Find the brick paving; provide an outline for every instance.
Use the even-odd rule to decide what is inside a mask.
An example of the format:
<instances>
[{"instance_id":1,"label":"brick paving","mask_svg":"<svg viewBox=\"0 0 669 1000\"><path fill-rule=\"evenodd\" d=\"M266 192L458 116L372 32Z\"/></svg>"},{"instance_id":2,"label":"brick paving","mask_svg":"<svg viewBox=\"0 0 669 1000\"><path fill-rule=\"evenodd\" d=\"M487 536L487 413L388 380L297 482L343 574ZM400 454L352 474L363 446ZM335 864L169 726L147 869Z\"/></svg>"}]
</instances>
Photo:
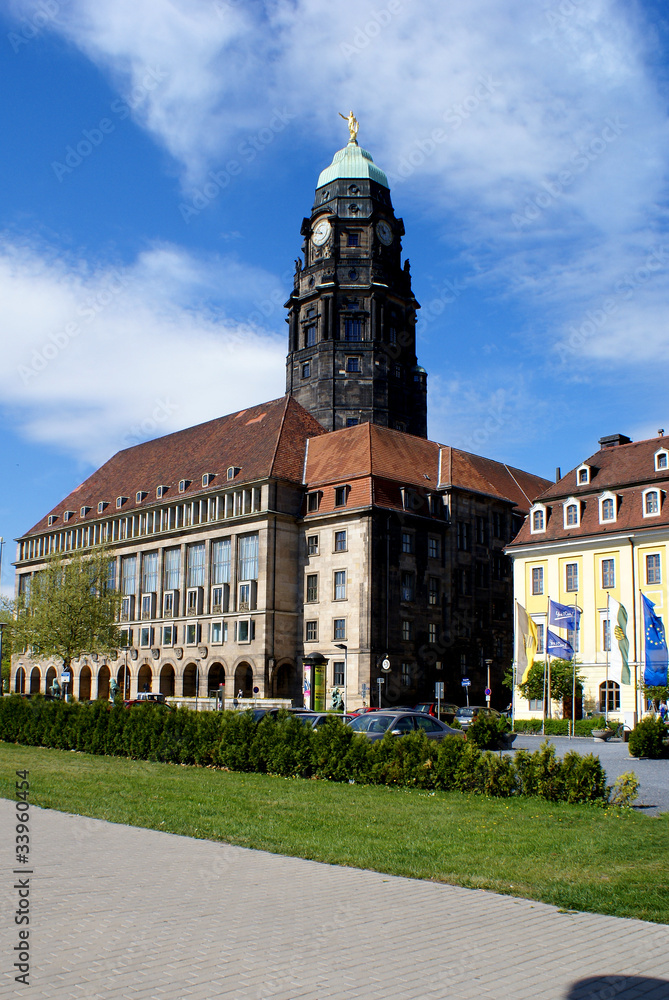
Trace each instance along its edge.
<instances>
[{"instance_id":1,"label":"brick paving","mask_svg":"<svg viewBox=\"0 0 669 1000\"><path fill-rule=\"evenodd\" d=\"M669 1000L669 926L581 913L560 913L555 907L491 893L337 867L34 808L32 813L31 985L15 984L11 968L15 931L10 919L3 921L3 975L0 997L58 1000L404 1000ZM17 898L9 875L3 885L3 913L13 914ZM1 829L12 829L13 803L0 799ZM11 846L6 839L0 850L6 863Z\"/></svg>"}]
</instances>

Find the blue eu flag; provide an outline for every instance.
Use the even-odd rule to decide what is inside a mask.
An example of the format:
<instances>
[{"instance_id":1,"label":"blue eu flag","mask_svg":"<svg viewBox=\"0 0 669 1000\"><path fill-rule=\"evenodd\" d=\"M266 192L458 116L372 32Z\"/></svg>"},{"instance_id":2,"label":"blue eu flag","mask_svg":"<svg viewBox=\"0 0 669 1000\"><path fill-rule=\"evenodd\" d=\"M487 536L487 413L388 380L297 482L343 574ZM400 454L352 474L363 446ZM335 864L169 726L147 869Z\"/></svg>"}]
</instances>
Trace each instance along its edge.
<instances>
[{"instance_id":1,"label":"blue eu flag","mask_svg":"<svg viewBox=\"0 0 669 1000\"><path fill-rule=\"evenodd\" d=\"M644 683L649 686L666 686L668 673L668 653L664 626L661 620L654 610L655 604L642 594L644 619L645 657Z\"/></svg>"}]
</instances>

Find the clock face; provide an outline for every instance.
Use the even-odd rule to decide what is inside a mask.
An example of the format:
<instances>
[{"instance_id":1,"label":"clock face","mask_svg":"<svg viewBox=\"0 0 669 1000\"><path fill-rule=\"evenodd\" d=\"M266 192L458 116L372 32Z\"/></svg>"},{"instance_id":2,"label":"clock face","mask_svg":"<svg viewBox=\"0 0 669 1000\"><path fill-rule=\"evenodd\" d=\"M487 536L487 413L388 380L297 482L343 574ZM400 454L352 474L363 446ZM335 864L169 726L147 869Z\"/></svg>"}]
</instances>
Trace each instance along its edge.
<instances>
[{"instance_id":1,"label":"clock face","mask_svg":"<svg viewBox=\"0 0 669 1000\"><path fill-rule=\"evenodd\" d=\"M376 229L379 240L385 245L387 246L391 244L393 239L392 231L389 225L386 221L383 220L377 223Z\"/></svg>"},{"instance_id":2,"label":"clock face","mask_svg":"<svg viewBox=\"0 0 669 1000\"><path fill-rule=\"evenodd\" d=\"M330 223L325 219L323 219L317 223L313 230L312 239L313 244L317 246L322 246L327 240L331 231Z\"/></svg>"}]
</instances>

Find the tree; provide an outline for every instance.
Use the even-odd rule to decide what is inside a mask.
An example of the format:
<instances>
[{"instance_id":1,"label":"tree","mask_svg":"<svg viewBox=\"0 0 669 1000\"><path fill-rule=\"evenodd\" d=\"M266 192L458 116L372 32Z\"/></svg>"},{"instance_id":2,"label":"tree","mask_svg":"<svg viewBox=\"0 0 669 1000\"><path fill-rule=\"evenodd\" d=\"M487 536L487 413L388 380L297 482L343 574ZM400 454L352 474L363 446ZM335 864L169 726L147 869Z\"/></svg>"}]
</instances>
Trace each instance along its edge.
<instances>
[{"instance_id":1,"label":"tree","mask_svg":"<svg viewBox=\"0 0 669 1000\"><path fill-rule=\"evenodd\" d=\"M572 697L574 677L574 666L572 661L556 658L550 660L550 694L552 700L562 702L564 697ZM535 661L530 669L526 682L517 686L524 699L542 699L544 692L543 686L544 680L544 661ZM581 697L583 688L584 677L579 674L577 667L576 678L576 696Z\"/></svg>"},{"instance_id":2,"label":"tree","mask_svg":"<svg viewBox=\"0 0 669 1000\"><path fill-rule=\"evenodd\" d=\"M0 598L0 622L2 637L1 673L3 686L2 691L9 691L10 670L12 647L12 632L14 621L14 603L6 598Z\"/></svg>"},{"instance_id":3,"label":"tree","mask_svg":"<svg viewBox=\"0 0 669 1000\"><path fill-rule=\"evenodd\" d=\"M86 555L79 553L70 555L60 554L50 558L46 566L32 577L28 591L19 597L12 629L12 644L14 649L29 649L31 655L37 657L60 657L64 671L69 669L71 661L86 653L109 653L121 645L121 634L117 622L122 596L110 585L112 558L104 549L99 548Z\"/></svg>"}]
</instances>

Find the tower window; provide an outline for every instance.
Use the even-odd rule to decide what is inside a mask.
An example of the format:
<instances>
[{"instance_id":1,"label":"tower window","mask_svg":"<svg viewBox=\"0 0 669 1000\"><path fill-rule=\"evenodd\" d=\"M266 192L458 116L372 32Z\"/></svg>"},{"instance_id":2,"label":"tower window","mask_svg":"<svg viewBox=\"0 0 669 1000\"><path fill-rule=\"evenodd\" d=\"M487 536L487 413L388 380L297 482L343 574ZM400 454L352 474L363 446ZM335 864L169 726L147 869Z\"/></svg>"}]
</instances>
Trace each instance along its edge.
<instances>
[{"instance_id":1,"label":"tower window","mask_svg":"<svg viewBox=\"0 0 669 1000\"><path fill-rule=\"evenodd\" d=\"M356 269L351 269L348 273L349 280L355 281L358 277L358 273Z\"/></svg>"},{"instance_id":2,"label":"tower window","mask_svg":"<svg viewBox=\"0 0 669 1000\"><path fill-rule=\"evenodd\" d=\"M345 340L349 342L360 342L362 339L362 324L360 319L346 319L344 323L344 328Z\"/></svg>"},{"instance_id":3,"label":"tower window","mask_svg":"<svg viewBox=\"0 0 669 1000\"><path fill-rule=\"evenodd\" d=\"M316 340L316 328L314 324L313 324L306 327L305 334L305 346L310 347L315 346Z\"/></svg>"},{"instance_id":4,"label":"tower window","mask_svg":"<svg viewBox=\"0 0 669 1000\"><path fill-rule=\"evenodd\" d=\"M360 234L357 232L349 232L347 235L347 245L351 247L358 247L360 244Z\"/></svg>"},{"instance_id":5,"label":"tower window","mask_svg":"<svg viewBox=\"0 0 669 1000\"><path fill-rule=\"evenodd\" d=\"M306 362L302 364L301 377L305 379L310 377L310 362Z\"/></svg>"},{"instance_id":6,"label":"tower window","mask_svg":"<svg viewBox=\"0 0 669 1000\"><path fill-rule=\"evenodd\" d=\"M357 426L359 423L359 419L356 417L347 417L346 420L346 425L347 429L348 427Z\"/></svg>"},{"instance_id":7,"label":"tower window","mask_svg":"<svg viewBox=\"0 0 669 1000\"><path fill-rule=\"evenodd\" d=\"M346 362L346 371L350 373L357 373L361 372L361 358L357 356L353 356L351 357L347 357Z\"/></svg>"}]
</instances>

